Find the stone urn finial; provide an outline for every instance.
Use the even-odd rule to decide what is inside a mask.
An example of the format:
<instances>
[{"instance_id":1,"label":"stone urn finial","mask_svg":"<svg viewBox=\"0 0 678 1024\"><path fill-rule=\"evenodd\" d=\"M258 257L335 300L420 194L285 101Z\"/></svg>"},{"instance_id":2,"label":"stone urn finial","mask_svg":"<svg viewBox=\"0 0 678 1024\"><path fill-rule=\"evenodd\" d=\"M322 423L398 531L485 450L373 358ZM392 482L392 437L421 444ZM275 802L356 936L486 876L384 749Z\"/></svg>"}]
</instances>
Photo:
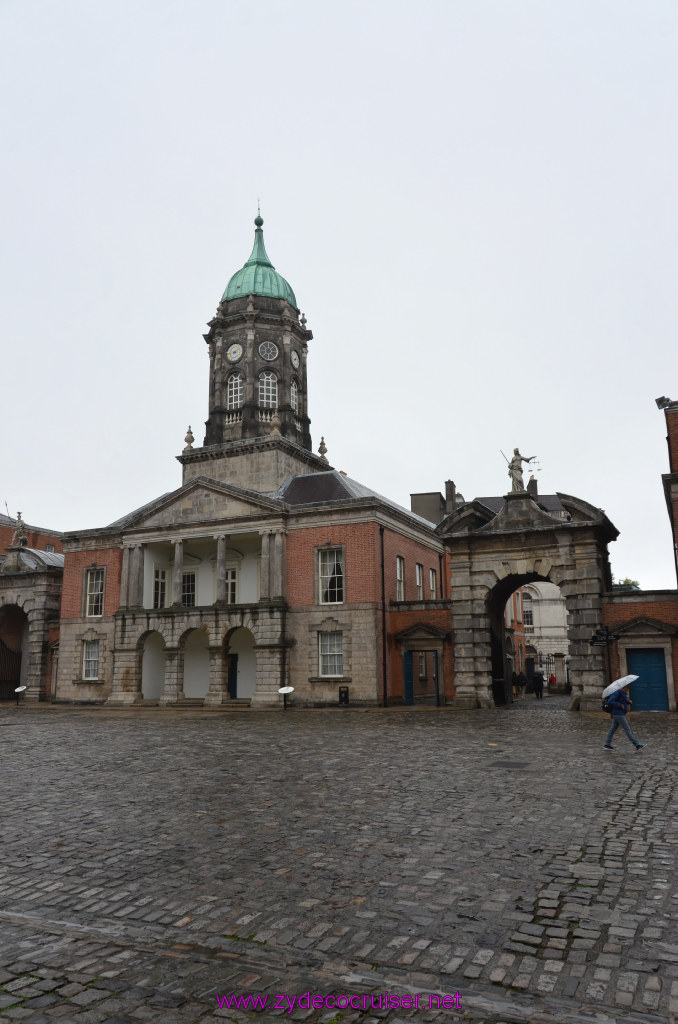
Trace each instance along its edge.
<instances>
[{"instance_id":1,"label":"stone urn finial","mask_svg":"<svg viewBox=\"0 0 678 1024\"><path fill-rule=\"evenodd\" d=\"M300 322L303 329L306 329L307 320L304 313L301 314Z\"/></svg>"},{"instance_id":2,"label":"stone urn finial","mask_svg":"<svg viewBox=\"0 0 678 1024\"><path fill-rule=\"evenodd\" d=\"M186 443L184 450L184 452L192 450L194 440L194 436L191 429L191 427L189 424L187 433L184 439Z\"/></svg>"},{"instance_id":3,"label":"stone urn finial","mask_svg":"<svg viewBox=\"0 0 678 1024\"><path fill-rule=\"evenodd\" d=\"M324 437L325 436L321 437L321 442L319 446L318 451L322 460L326 462L328 461L326 457L327 449L324 441Z\"/></svg>"}]
</instances>

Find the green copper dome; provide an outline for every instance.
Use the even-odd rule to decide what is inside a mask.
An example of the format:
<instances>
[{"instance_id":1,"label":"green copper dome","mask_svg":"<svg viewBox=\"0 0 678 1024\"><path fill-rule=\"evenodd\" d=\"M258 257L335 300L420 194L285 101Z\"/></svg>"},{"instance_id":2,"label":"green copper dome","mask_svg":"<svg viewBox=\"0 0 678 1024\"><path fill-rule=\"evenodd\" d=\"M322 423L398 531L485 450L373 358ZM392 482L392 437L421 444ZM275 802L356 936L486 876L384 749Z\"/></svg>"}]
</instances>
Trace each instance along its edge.
<instances>
[{"instance_id":1,"label":"green copper dome","mask_svg":"<svg viewBox=\"0 0 678 1024\"><path fill-rule=\"evenodd\" d=\"M232 276L222 297L222 301L250 295L251 294L283 299L297 309L297 302L293 291L288 283L275 269L268 257L264 245L262 225L264 220L258 215L254 222L256 227L253 250L246 264Z\"/></svg>"}]
</instances>

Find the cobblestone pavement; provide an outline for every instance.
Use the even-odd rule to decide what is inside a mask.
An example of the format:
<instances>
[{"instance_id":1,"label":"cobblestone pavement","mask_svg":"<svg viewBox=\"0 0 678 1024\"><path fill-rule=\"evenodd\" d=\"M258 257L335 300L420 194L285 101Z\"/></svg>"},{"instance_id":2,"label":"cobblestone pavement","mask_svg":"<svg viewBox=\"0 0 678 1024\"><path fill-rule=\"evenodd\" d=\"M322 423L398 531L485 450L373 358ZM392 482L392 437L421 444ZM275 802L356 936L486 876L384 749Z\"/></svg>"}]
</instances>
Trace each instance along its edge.
<instances>
[{"instance_id":1,"label":"cobblestone pavement","mask_svg":"<svg viewBox=\"0 0 678 1024\"><path fill-rule=\"evenodd\" d=\"M608 717L568 713L563 698L552 697L492 711L461 713L437 709L256 711L232 713L0 706L0 738L4 770L0 880L0 1020L76 1024L221 1024L225 1021L305 1020L312 1024L394 1024L405 1021L566 1024L673 1021L678 1012L678 801L675 784L676 716L635 716L633 729L649 746L637 753L622 735L611 753L602 749ZM278 1006L275 996L341 997L338 1004ZM269 996L267 1009L227 1007L224 995ZM386 1009L386 993L403 1001Z\"/></svg>"}]
</instances>

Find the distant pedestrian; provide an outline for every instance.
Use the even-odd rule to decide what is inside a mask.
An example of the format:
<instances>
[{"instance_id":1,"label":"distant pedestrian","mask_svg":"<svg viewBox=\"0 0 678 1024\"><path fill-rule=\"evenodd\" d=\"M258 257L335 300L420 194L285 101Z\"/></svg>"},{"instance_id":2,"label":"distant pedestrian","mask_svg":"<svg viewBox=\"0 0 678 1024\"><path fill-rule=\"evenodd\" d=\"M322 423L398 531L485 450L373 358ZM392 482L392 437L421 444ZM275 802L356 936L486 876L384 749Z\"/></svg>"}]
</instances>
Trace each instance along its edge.
<instances>
[{"instance_id":1,"label":"distant pedestrian","mask_svg":"<svg viewBox=\"0 0 678 1024\"><path fill-rule=\"evenodd\" d=\"M537 699L543 699L544 679L543 672L538 671L533 674L533 681L534 691Z\"/></svg>"},{"instance_id":2,"label":"distant pedestrian","mask_svg":"<svg viewBox=\"0 0 678 1024\"><path fill-rule=\"evenodd\" d=\"M513 698L517 699L519 695L519 688L518 677L517 673L513 670L512 676L512 680Z\"/></svg>"},{"instance_id":3,"label":"distant pedestrian","mask_svg":"<svg viewBox=\"0 0 678 1024\"><path fill-rule=\"evenodd\" d=\"M641 749L645 744L636 739L633 734L626 718L627 712L630 708L631 702L628 695L629 685L618 690L606 699L613 720L605 741L604 748L608 750L612 750L612 739L618 727L623 729L637 750Z\"/></svg>"},{"instance_id":4,"label":"distant pedestrian","mask_svg":"<svg viewBox=\"0 0 678 1024\"><path fill-rule=\"evenodd\" d=\"M521 671L518 676L518 682L519 696L522 696L523 691L526 689L528 680L526 676L522 670Z\"/></svg>"},{"instance_id":5,"label":"distant pedestrian","mask_svg":"<svg viewBox=\"0 0 678 1024\"><path fill-rule=\"evenodd\" d=\"M555 674L552 673L549 677L549 686L554 687L556 686L556 678Z\"/></svg>"}]
</instances>

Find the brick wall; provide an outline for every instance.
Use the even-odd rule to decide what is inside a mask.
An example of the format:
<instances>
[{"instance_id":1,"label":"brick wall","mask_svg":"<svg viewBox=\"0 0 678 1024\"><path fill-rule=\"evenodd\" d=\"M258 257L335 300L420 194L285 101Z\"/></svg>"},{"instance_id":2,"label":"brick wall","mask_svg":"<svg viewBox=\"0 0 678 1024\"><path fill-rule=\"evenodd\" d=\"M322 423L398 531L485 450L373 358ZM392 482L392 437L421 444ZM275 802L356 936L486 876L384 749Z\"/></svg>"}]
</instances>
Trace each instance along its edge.
<instances>
[{"instance_id":1,"label":"brick wall","mask_svg":"<svg viewBox=\"0 0 678 1024\"><path fill-rule=\"evenodd\" d=\"M450 633L450 639L444 640L442 682L440 690L441 702L451 700L455 693L454 680L454 651L452 641L452 626L451 611L449 607L433 608L429 607L401 609L390 607L387 616L387 638L388 696L401 701L404 695L402 647L394 638L397 633L421 623L429 624Z\"/></svg>"},{"instance_id":2,"label":"brick wall","mask_svg":"<svg viewBox=\"0 0 678 1024\"><path fill-rule=\"evenodd\" d=\"M315 604L315 585L316 567L314 563L314 551L327 544L345 547L345 601L347 605L381 601L381 590L379 560L379 534L377 523L337 524L289 531L287 538L287 598L291 607L306 607Z\"/></svg>"},{"instance_id":3,"label":"brick wall","mask_svg":"<svg viewBox=\"0 0 678 1024\"><path fill-rule=\"evenodd\" d=\"M54 548L55 552L59 553L63 553L63 541L60 535L50 533L39 528L33 528L25 527L25 534L28 542L27 547L45 551L46 545L51 544ZM4 553L6 549L11 543L15 530L15 525L8 525L4 522L0 522L0 554Z\"/></svg>"},{"instance_id":4,"label":"brick wall","mask_svg":"<svg viewBox=\"0 0 678 1024\"><path fill-rule=\"evenodd\" d=\"M437 597L441 595L440 563L438 551L426 545L386 529L384 536L385 581L387 602L396 599L397 593L396 560L398 556L404 558L404 601L417 601L416 576L416 563L423 565L423 593L425 601L430 598L429 577L429 570L433 569L436 574Z\"/></svg>"},{"instance_id":5,"label":"brick wall","mask_svg":"<svg viewBox=\"0 0 678 1024\"><path fill-rule=\"evenodd\" d=\"M667 437L669 452L669 472L673 473L678 472L678 409L666 409L665 414L667 429Z\"/></svg>"},{"instance_id":6,"label":"brick wall","mask_svg":"<svg viewBox=\"0 0 678 1024\"><path fill-rule=\"evenodd\" d=\"M85 583L86 569L92 567L104 567L106 571L105 578L104 603L103 617L112 616L120 605L120 581L122 561L122 551L118 548L113 549L76 551L67 552L65 559L61 611L62 619L82 618L84 609L83 598Z\"/></svg>"}]
</instances>

